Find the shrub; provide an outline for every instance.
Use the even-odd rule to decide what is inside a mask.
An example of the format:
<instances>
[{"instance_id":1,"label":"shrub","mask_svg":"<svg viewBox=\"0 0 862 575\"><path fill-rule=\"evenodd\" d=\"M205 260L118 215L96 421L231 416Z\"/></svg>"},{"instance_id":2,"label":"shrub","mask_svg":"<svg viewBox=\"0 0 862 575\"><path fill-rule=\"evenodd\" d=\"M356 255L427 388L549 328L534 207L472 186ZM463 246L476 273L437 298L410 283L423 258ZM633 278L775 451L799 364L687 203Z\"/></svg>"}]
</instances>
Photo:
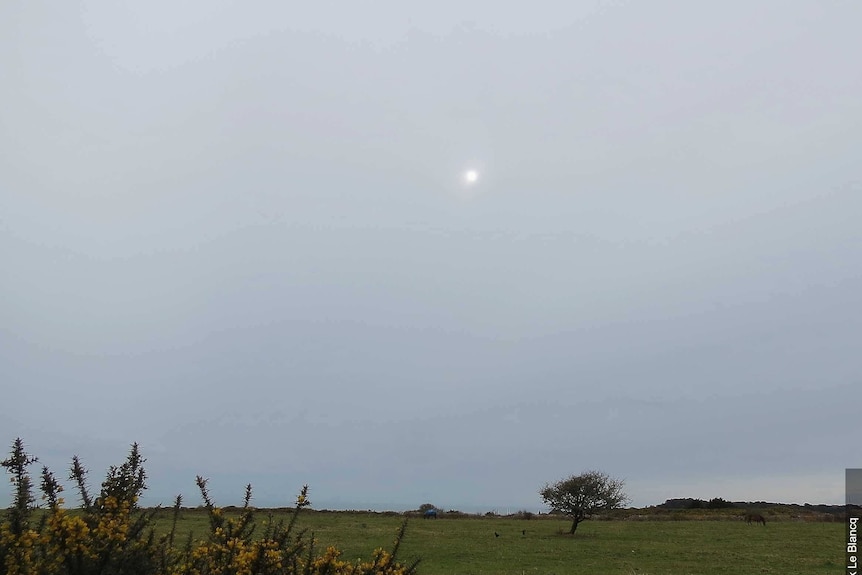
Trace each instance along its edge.
<instances>
[{"instance_id":1,"label":"shrub","mask_svg":"<svg viewBox=\"0 0 862 575\"><path fill-rule=\"evenodd\" d=\"M736 506L731 502L727 501L722 498L718 497L719 498L714 498L709 501L706 506L709 509L715 509L732 508Z\"/></svg>"},{"instance_id":2,"label":"shrub","mask_svg":"<svg viewBox=\"0 0 862 575\"><path fill-rule=\"evenodd\" d=\"M139 509L138 501L146 486L146 475L138 445L133 443L127 461L118 467L111 467L97 497L92 498L87 487L86 471L77 458L73 458L70 477L76 483L81 499L81 513L70 514L63 506L62 487L46 467L42 468L40 489L48 507L34 526L35 501L28 467L38 460L27 454L21 439L15 439L10 457L1 464L10 473L15 492L13 503L0 524L0 568L9 575L147 575L154 574L177 575L291 575L301 573L311 575L407 575L415 573L418 560L410 565L398 563L396 555L406 528L406 521L397 533L392 551L375 550L370 560L344 561L334 546L319 552L316 540L295 527L300 510L309 505L308 486L304 486L297 498L293 513L288 523L267 521L260 537L251 537L255 528L254 511L250 504L252 492L251 485L246 486L245 501L238 518L226 518L223 510L214 504L207 489L207 480L199 476L196 480L210 520L208 539L192 542L190 533L184 546L175 546L177 522L183 500L178 495L173 508L173 522L169 533L157 538L150 524L157 510Z\"/></svg>"}]
</instances>

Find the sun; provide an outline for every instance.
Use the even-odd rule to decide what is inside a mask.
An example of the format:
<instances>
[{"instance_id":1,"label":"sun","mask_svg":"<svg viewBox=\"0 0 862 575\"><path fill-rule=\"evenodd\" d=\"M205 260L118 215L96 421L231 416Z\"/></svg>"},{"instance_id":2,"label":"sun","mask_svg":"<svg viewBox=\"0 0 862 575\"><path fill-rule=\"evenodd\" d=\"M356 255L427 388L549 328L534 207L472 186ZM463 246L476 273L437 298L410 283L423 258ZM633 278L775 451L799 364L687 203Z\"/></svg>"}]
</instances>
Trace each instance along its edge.
<instances>
[{"instance_id":1,"label":"sun","mask_svg":"<svg viewBox=\"0 0 862 575\"><path fill-rule=\"evenodd\" d=\"M467 184L472 184L477 182L479 178L479 175L477 171L473 169L466 171L464 175L464 179Z\"/></svg>"}]
</instances>

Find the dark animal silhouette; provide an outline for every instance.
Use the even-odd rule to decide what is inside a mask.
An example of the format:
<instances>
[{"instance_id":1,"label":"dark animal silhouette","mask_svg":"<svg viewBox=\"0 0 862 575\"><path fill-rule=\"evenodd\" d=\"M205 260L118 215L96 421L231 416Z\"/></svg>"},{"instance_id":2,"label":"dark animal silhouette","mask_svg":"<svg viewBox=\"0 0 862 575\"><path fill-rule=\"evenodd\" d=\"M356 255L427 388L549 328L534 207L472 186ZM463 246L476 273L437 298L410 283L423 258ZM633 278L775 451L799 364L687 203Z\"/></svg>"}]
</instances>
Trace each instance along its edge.
<instances>
[{"instance_id":1,"label":"dark animal silhouette","mask_svg":"<svg viewBox=\"0 0 862 575\"><path fill-rule=\"evenodd\" d=\"M423 517L425 519L434 518L432 519L437 519L437 513L436 509L429 509L424 512Z\"/></svg>"},{"instance_id":2,"label":"dark animal silhouette","mask_svg":"<svg viewBox=\"0 0 862 575\"><path fill-rule=\"evenodd\" d=\"M526 533L526 530L524 530L526 529L522 530L522 535L524 535L525 537Z\"/></svg>"},{"instance_id":3,"label":"dark animal silhouette","mask_svg":"<svg viewBox=\"0 0 862 575\"><path fill-rule=\"evenodd\" d=\"M495 531L494 533L495 537L499 537L501 535Z\"/></svg>"},{"instance_id":4,"label":"dark animal silhouette","mask_svg":"<svg viewBox=\"0 0 862 575\"><path fill-rule=\"evenodd\" d=\"M752 522L757 523L761 523L764 527L766 524L766 520L762 515L758 514L751 513L744 516L746 521L750 526Z\"/></svg>"}]
</instances>

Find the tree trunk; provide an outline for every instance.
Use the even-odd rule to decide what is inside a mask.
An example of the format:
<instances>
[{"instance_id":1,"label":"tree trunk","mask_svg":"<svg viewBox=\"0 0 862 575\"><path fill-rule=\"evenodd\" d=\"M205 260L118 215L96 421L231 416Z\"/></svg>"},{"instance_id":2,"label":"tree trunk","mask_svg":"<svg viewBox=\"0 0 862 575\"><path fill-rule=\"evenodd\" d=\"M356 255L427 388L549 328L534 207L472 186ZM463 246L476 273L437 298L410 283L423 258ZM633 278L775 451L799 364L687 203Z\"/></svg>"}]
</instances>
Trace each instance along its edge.
<instances>
[{"instance_id":1,"label":"tree trunk","mask_svg":"<svg viewBox=\"0 0 862 575\"><path fill-rule=\"evenodd\" d=\"M578 518L574 518L572 526L569 532L569 534L574 534L577 528L580 521Z\"/></svg>"}]
</instances>

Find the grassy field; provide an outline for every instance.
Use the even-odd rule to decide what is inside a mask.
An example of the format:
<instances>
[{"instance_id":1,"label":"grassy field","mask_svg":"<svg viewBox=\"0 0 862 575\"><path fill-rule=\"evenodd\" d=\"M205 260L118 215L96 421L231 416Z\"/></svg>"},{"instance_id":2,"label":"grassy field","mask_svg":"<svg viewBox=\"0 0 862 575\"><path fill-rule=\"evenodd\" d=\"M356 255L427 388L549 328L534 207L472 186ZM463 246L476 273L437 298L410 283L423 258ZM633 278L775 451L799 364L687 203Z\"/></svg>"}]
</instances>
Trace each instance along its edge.
<instances>
[{"instance_id":1,"label":"grassy field","mask_svg":"<svg viewBox=\"0 0 862 575\"><path fill-rule=\"evenodd\" d=\"M713 521L589 521L582 523L574 536L565 534L571 524L567 521L554 519L472 518L411 519L399 555L405 561L421 556L420 575L480 575L571 574L608 575L758 574L813 575L839 573L844 559L842 544L844 529L842 522L770 522L766 527L749 525L739 520ZM386 514L306 511L301 514L298 525L309 530L322 545L335 545L344 552L344 558L367 557L375 547L391 548L396 531L404 517ZM180 537L191 530L203 537L207 531L207 516L197 509L184 512L177 530ZM259 523L266 520L268 512L262 509L256 516ZM159 528L168 528L168 519L159 519Z\"/></svg>"}]
</instances>

